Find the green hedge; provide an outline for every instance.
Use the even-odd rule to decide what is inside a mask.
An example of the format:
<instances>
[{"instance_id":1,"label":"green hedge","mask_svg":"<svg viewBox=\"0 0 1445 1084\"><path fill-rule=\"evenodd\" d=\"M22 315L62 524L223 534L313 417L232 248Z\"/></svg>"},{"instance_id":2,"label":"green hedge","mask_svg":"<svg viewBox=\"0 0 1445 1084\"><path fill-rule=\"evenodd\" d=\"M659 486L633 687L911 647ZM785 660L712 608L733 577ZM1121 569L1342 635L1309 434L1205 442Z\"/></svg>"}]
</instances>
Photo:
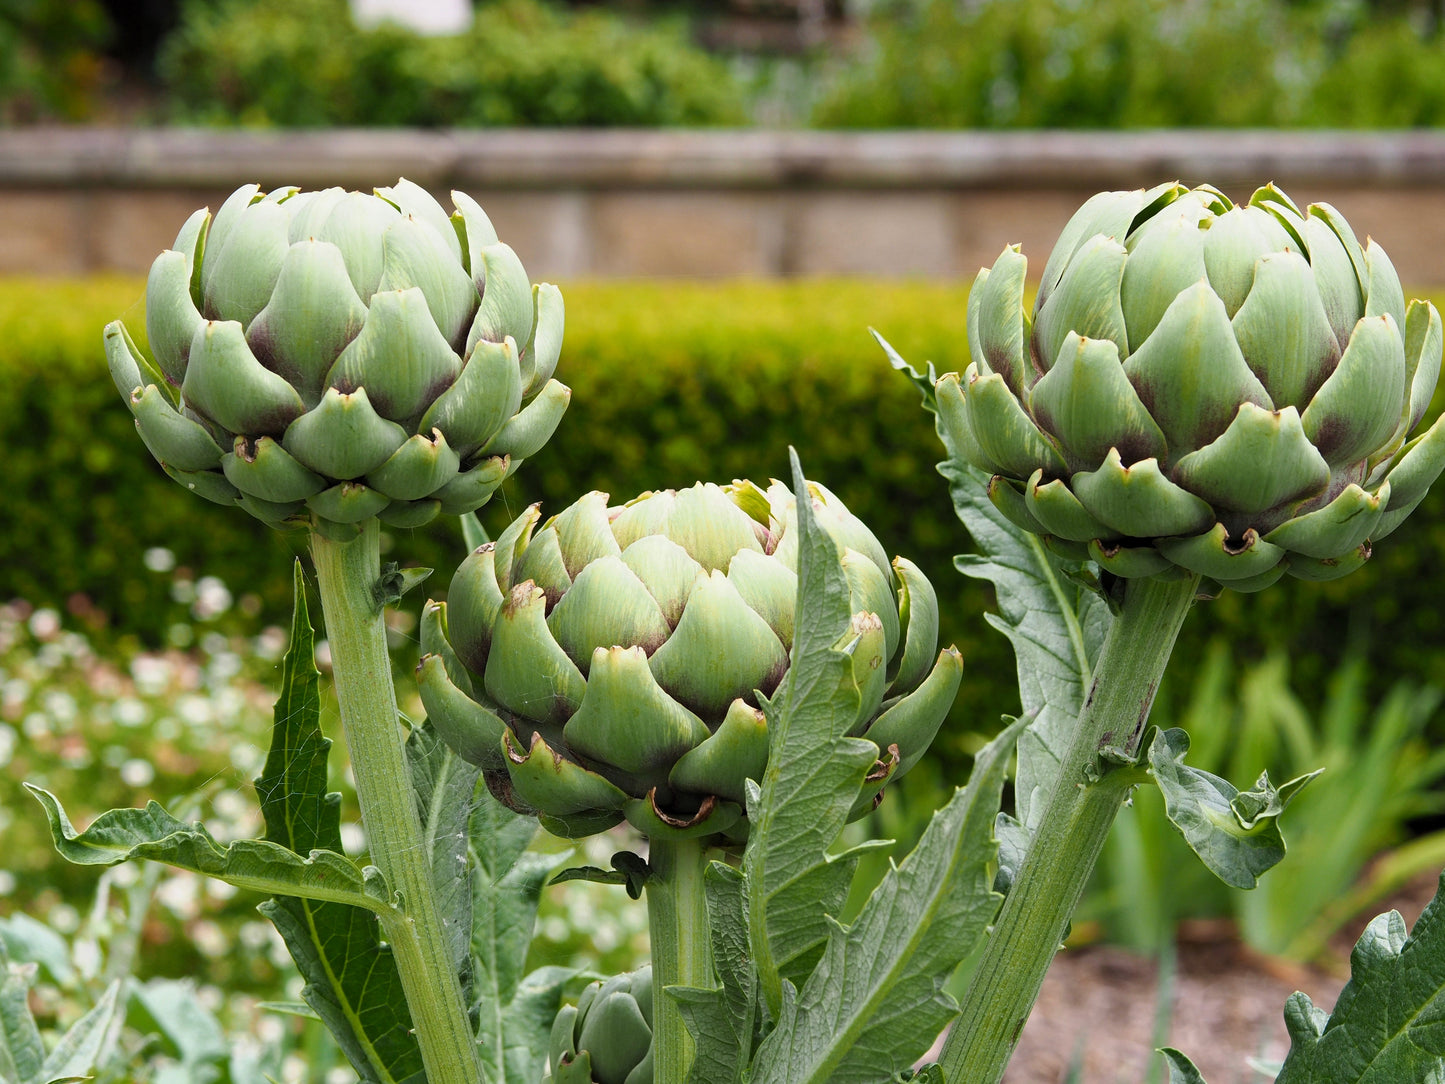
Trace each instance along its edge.
<instances>
[{"instance_id":1,"label":"green hedge","mask_svg":"<svg viewBox=\"0 0 1445 1084\"><path fill-rule=\"evenodd\" d=\"M571 13L535 0L505 0L478 6L472 29L460 35L427 37L387 24L371 29L357 28L345 0L192 0L161 50L158 66L179 119L210 123L293 126L707 125L743 121L742 91L724 64L691 45L680 22L638 26L605 11Z\"/></svg>"},{"instance_id":2,"label":"green hedge","mask_svg":"<svg viewBox=\"0 0 1445 1084\"><path fill-rule=\"evenodd\" d=\"M1383 5L1310 3L1296 0L1104 0L1082 4L1072 0L976 0L888 0L876 6L862 55L836 65L815 107L812 122L821 127L1137 128L1166 127L1425 127L1445 124L1445 32Z\"/></svg>"},{"instance_id":3,"label":"green hedge","mask_svg":"<svg viewBox=\"0 0 1445 1084\"><path fill-rule=\"evenodd\" d=\"M563 286L568 309L566 343L558 375L574 389L573 405L552 443L527 463L482 513L494 531L533 499L555 510L590 489L604 489L620 502L644 489L786 473L788 444L796 445L808 474L830 486L874 529L888 550L917 560L937 586L945 608L944 638L962 648L969 663L952 734L993 729L998 713L1016 707L1009 648L981 619L989 592L951 571L951 555L969 548L933 466L940 450L912 386L890 370L864 326L875 325L911 360L933 359L947 370L965 365L964 284L793 281L778 283L580 283ZM112 629L157 641L172 612L163 580L142 567L146 548L163 544L197 574L218 574L236 591L259 595L264 616L281 622L289 607L291 541L248 517L198 500L165 478L145 451L105 372L99 334L104 321L122 315L133 329L143 328L142 283L125 278L76 281L6 280L0 297L0 446L4 451L6 510L0 518L0 596L61 605L77 592L109 615ZM1435 601L1445 596L1445 498L1437 494L1354 575L1324 586L1287 579L1257 596L1227 595L1195 612L1179 649L1179 672L1210 636L1229 636L1243 656L1280 644L1292 653L1303 689L1316 688L1351 640L1367 641L1384 684L1402 670L1426 680L1441 672L1445 619ZM462 554L459 529L451 522L392 534L392 557L438 568L432 592L440 592Z\"/></svg>"}]
</instances>

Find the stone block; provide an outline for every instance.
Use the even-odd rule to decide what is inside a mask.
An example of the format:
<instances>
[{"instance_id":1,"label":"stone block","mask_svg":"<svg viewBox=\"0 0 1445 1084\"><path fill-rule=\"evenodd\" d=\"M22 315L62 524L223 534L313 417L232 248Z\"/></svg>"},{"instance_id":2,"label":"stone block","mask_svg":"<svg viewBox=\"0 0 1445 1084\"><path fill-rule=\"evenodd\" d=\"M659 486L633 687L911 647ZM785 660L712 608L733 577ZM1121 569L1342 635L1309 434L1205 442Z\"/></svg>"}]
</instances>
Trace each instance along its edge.
<instances>
[{"instance_id":1,"label":"stone block","mask_svg":"<svg viewBox=\"0 0 1445 1084\"><path fill-rule=\"evenodd\" d=\"M824 191L795 197L789 240L789 272L818 275L915 276L949 277L958 275L956 231L958 227L947 193L886 190L876 192Z\"/></svg>"},{"instance_id":2,"label":"stone block","mask_svg":"<svg viewBox=\"0 0 1445 1084\"><path fill-rule=\"evenodd\" d=\"M766 276L780 273L783 261L784 219L783 200L777 192L612 190L594 194L591 209L592 248L587 273L606 276L667 277Z\"/></svg>"}]
</instances>

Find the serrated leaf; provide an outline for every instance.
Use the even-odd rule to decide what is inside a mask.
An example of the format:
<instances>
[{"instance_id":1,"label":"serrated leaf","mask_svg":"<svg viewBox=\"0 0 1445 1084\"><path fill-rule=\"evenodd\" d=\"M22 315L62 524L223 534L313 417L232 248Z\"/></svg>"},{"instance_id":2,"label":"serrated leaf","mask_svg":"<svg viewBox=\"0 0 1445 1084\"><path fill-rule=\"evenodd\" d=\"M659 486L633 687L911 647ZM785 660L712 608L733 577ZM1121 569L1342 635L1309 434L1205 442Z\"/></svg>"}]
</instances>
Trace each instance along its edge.
<instances>
[{"instance_id":1,"label":"serrated leaf","mask_svg":"<svg viewBox=\"0 0 1445 1084\"><path fill-rule=\"evenodd\" d=\"M955 511L976 544L979 553L956 557L955 565L964 575L989 581L995 589L999 613L985 615L986 622L1008 638L1015 652L1021 703L1024 714L1035 713L1031 724L1018 741L1015 785L1017 821L1031 829L1055 780L1068 737L1080 713L1096 661L1113 619L1106 600L1067 575L1065 563L1045 548L1040 539L1009 522L987 497L988 476L964 462L960 453L950 447L950 458L937 466L948 482ZM940 427L940 439L949 442Z\"/></svg>"},{"instance_id":2,"label":"serrated leaf","mask_svg":"<svg viewBox=\"0 0 1445 1084\"><path fill-rule=\"evenodd\" d=\"M280 932L306 984L301 995L324 1022L365 1084L424 1084L422 1062L396 964L379 931L376 917L357 906L279 895L259 908ZM294 577L295 601L290 643L282 665L282 692L275 706L271 746L256 787L270 845L303 854L317 847L341 851L339 794L327 791L327 759L331 743L320 731L319 673L314 666L314 633L309 620L303 575L298 561Z\"/></svg>"},{"instance_id":3,"label":"serrated leaf","mask_svg":"<svg viewBox=\"0 0 1445 1084\"><path fill-rule=\"evenodd\" d=\"M977 755L970 780L932 820L913 852L876 887L851 928L835 925L822 959L794 1003L780 1014L777 1026L759 1048L749 1079L750 1084L875 1084L883 1074L899 1073L913 1065L957 1012L957 1003L943 990L947 979L983 936L1003 897L993 891L996 849L993 827L1013 746L1025 723L1017 720Z\"/></svg>"},{"instance_id":4,"label":"serrated leaf","mask_svg":"<svg viewBox=\"0 0 1445 1084\"><path fill-rule=\"evenodd\" d=\"M380 914L393 913L385 880L374 867L361 868L345 856L332 851L314 850L307 859L267 840L240 840L225 846L217 842L200 822L180 822L153 800L145 808L110 810L100 816L83 832L76 832L57 798L44 789L27 783L25 788L44 806L56 850L69 861L81 865L112 866L128 860L150 859L219 879L238 887L268 893L284 892L302 894L311 899L348 903Z\"/></svg>"},{"instance_id":5,"label":"serrated leaf","mask_svg":"<svg viewBox=\"0 0 1445 1084\"><path fill-rule=\"evenodd\" d=\"M1150 768L1164 798L1167 817L1200 859L1219 879L1236 888L1253 889L1259 876L1283 859L1286 847L1277 820L1294 795L1321 773L1317 771L1292 780L1276 789L1264 772L1251 790L1241 792L1226 780L1182 762L1191 744L1187 733L1179 728L1153 733L1146 753Z\"/></svg>"},{"instance_id":6,"label":"serrated leaf","mask_svg":"<svg viewBox=\"0 0 1445 1084\"><path fill-rule=\"evenodd\" d=\"M532 938L541 891L568 854L544 855L525 851L537 829L535 819L516 814L482 791L470 811L472 913L471 952L475 960L470 996L480 1059L486 1080L495 1084L532 1084L539 1078L547 1053L551 1025L561 1003L563 989L576 972L563 968L542 968L524 977L525 960Z\"/></svg>"},{"instance_id":7,"label":"serrated leaf","mask_svg":"<svg viewBox=\"0 0 1445 1084\"><path fill-rule=\"evenodd\" d=\"M748 787L749 838L742 863L747 876L750 950L768 1007L776 1015L783 996L783 958L773 940L781 927L771 917L776 905L787 904L790 914L786 928L807 944L826 937L828 918L822 901L798 901L788 890L825 862L826 853L843 829L867 772L876 761L877 749L872 743L845 735L861 703L849 659L835 648L851 617L850 591L834 543L816 522L798 456L790 450L799 542L797 615L788 673L770 701L762 701L769 728L769 760L760 786Z\"/></svg>"},{"instance_id":8,"label":"serrated leaf","mask_svg":"<svg viewBox=\"0 0 1445 1084\"><path fill-rule=\"evenodd\" d=\"M472 977L471 935L473 908L469 846L469 818L481 770L453 754L428 723L411 731L404 750L425 843L430 851L431 878L439 917L445 930L452 964L461 979L464 994L469 1000Z\"/></svg>"},{"instance_id":9,"label":"serrated leaf","mask_svg":"<svg viewBox=\"0 0 1445 1084\"><path fill-rule=\"evenodd\" d=\"M28 996L36 970L35 965L15 964L10 961L0 941L0 1079L26 1084L34 1079L45 1059L45 1052L38 1028L29 1007Z\"/></svg>"},{"instance_id":10,"label":"serrated leaf","mask_svg":"<svg viewBox=\"0 0 1445 1084\"><path fill-rule=\"evenodd\" d=\"M35 1084L52 1084L59 1081L88 1079L98 1065L106 1059L123 1023L123 1004L120 999L121 981L117 980L110 984L98 1002L69 1028L49 1054L31 1081Z\"/></svg>"},{"instance_id":11,"label":"serrated leaf","mask_svg":"<svg viewBox=\"0 0 1445 1084\"><path fill-rule=\"evenodd\" d=\"M1440 886L1407 938L1403 919L1395 910L1376 917L1368 926L1351 954L1351 978L1339 995L1332 1015L1318 1010L1304 993L1293 994L1284 1013L1292 1044L1275 1084L1401 1084L1441 1084L1445 1079L1445 876Z\"/></svg>"},{"instance_id":12,"label":"serrated leaf","mask_svg":"<svg viewBox=\"0 0 1445 1084\"><path fill-rule=\"evenodd\" d=\"M714 989L670 987L667 994L673 997L697 1049L685 1084L740 1084L751 1056L757 1024L757 984L750 962L745 904L744 873L720 862L712 862L703 877L714 967L723 985Z\"/></svg>"}]
</instances>

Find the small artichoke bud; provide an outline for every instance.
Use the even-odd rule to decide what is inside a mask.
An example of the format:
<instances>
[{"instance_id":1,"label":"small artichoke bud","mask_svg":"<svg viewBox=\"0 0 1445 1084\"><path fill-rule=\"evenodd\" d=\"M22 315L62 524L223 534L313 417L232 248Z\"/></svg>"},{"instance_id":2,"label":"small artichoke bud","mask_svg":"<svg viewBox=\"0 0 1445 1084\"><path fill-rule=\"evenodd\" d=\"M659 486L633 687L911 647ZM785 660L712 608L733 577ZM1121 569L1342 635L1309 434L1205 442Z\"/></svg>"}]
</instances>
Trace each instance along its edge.
<instances>
[{"instance_id":1,"label":"small artichoke bud","mask_svg":"<svg viewBox=\"0 0 1445 1084\"><path fill-rule=\"evenodd\" d=\"M561 294L550 284L531 285L514 251L500 242L481 208L458 192L450 215L421 186L405 180L370 194L283 188L265 195L253 184L233 192L216 213L198 210L152 266L146 293L146 330L154 363L142 352L119 320L106 327L104 339L113 378L148 448L173 479L216 503L235 504L276 527L312 526L332 537L345 538L373 515L394 526L419 526L442 512L457 515L480 507L519 463L545 445L566 409L570 390L551 378L561 347L564 315Z\"/></svg>"},{"instance_id":2,"label":"small artichoke bud","mask_svg":"<svg viewBox=\"0 0 1445 1084\"><path fill-rule=\"evenodd\" d=\"M652 1084L654 1078L652 1048L653 1008L652 970L650 964L628 974L593 983L583 991L576 1006L565 1006L556 1017L551 1035L550 1072L542 1084Z\"/></svg>"},{"instance_id":3,"label":"small artichoke bud","mask_svg":"<svg viewBox=\"0 0 1445 1084\"><path fill-rule=\"evenodd\" d=\"M593 492L544 523L534 505L458 567L445 604L427 604L421 639L430 646L418 669L423 700L444 742L489 773L492 789L560 835L579 837L627 821L650 838L744 839L746 780L761 780L768 758L768 728L759 697L771 696L788 670L798 585L795 495L785 486L738 482L645 494L625 505L609 507L607 494ZM816 517L836 544L855 615L837 648L849 657L861 704L848 732L878 743L878 762L858 806L865 809L885 784L913 766L930 744L956 695L963 665L956 649L937 650L938 608L934 590L916 566L900 558L890 564L877 538L824 487L809 482Z\"/></svg>"},{"instance_id":4,"label":"small artichoke bud","mask_svg":"<svg viewBox=\"0 0 1445 1084\"><path fill-rule=\"evenodd\" d=\"M1411 439L1431 399L1441 367L1443 323L1433 304L1405 300L1397 275L1380 245L1360 242L1341 214L1325 203L1301 209L1270 185L1239 207L1214 188L1169 184L1147 191L1102 193L1087 201L1068 223L1045 267L1031 314L1023 306L1027 259L1012 245L978 275L967 303L971 363L963 374L945 374L936 385L939 429L956 455L993 476L988 495L1009 520L1048 539L1051 548L1124 578L1196 574L1241 592L1261 589L1285 574L1320 581L1348 574L1413 510L1445 465L1445 421Z\"/></svg>"}]
</instances>

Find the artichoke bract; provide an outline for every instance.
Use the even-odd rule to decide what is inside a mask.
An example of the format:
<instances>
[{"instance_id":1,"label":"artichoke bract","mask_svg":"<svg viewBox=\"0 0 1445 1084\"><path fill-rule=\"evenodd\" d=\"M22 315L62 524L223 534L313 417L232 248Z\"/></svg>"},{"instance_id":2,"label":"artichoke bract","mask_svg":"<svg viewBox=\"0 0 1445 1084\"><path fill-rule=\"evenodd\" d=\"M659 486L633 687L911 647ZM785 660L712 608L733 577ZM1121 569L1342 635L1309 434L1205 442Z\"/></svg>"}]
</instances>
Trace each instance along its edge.
<instances>
[{"instance_id":1,"label":"artichoke bract","mask_svg":"<svg viewBox=\"0 0 1445 1084\"><path fill-rule=\"evenodd\" d=\"M1410 440L1430 401L1441 367L1442 319L1431 303L1406 300L1389 258L1373 240L1361 245L1342 215L1324 203L1301 210L1273 185L1259 189L1244 207L1215 190L1171 184L1144 191L1103 193L1092 198L1070 219L1044 269L1031 315L1024 306L1027 259L1012 245L975 280L967 305L971 363L963 375L947 374L935 386L940 423L957 455L993 476L989 495L1002 512L1067 556L1091 559L1120 578L1197 574L1225 587L1256 591L1287 573L1310 581L1348 574L1414 509L1445 464L1445 421Z\"/></svg>"},{"instance_id":2,"label":"artichoke bract","mask_svg":"<svg viewBox=\"0 0 1445 1084\"><path fill-rule=\"evenodd\" d=\"M653 986L651 966L644 966L636 971L590 984L582 993L576 1006L564 1006L555 1018L551 1034L550 1072L542 1084L653 1084Z\"/></svg>"},{"instance_id":3,"label":"artichoke bract","mask_svg":"<svg viewBox=\"0 0 1445 1084\"><path fill-rule=\"evenodd\" d=\"M239 188L214 214L198 209L151 267L146 290L146 331L154 363L140 350L120 320L106 326L105 341L111 374L151 452L174 481L219 504L236 504L278 528L309 525L343 540L373 515L394 526L419 526L440 513L459 514L478 508L523 459L543 447L565 411L571 392L551 377L562 345L564 314L561 293L551 284L531 285L521 263L474 201L458 192L450 214L420 186L405 180L372 193L283 188L264 195L255 184Z\"/></svg>"},{"instance_id":4,"label":"artichoke bract","mask_svg":"<svg viewBox=\"0 0 1445 1084\"><path fill-rule=\"evenodd\" d=\"M472 552L455 572L445 604L430 602L424 610L419 681L424 705L439 734L460 756L486 769L494 792L515 809L536 812L553 833L579 837L627 820L650 838L745 839L745 780L761 780L768 754L767 722L758 697L772 695L788 669L797 592L796 508L793 492L776 480L766 491L749 482L648 493L620 507L608 507L608 494L593 492L542 525L537 505L528 509L495 541ZM879 759L859 799L861 809L922 756L955 698L963 662L953 647L937 652L938 606L932 586L914 564L900 557L890 563L875 535L821 485L809 483L818 521L836 544L855 613L839 647L849 655L861 703L849 731L877 744Z\"/></svg>"}]
</instances>

